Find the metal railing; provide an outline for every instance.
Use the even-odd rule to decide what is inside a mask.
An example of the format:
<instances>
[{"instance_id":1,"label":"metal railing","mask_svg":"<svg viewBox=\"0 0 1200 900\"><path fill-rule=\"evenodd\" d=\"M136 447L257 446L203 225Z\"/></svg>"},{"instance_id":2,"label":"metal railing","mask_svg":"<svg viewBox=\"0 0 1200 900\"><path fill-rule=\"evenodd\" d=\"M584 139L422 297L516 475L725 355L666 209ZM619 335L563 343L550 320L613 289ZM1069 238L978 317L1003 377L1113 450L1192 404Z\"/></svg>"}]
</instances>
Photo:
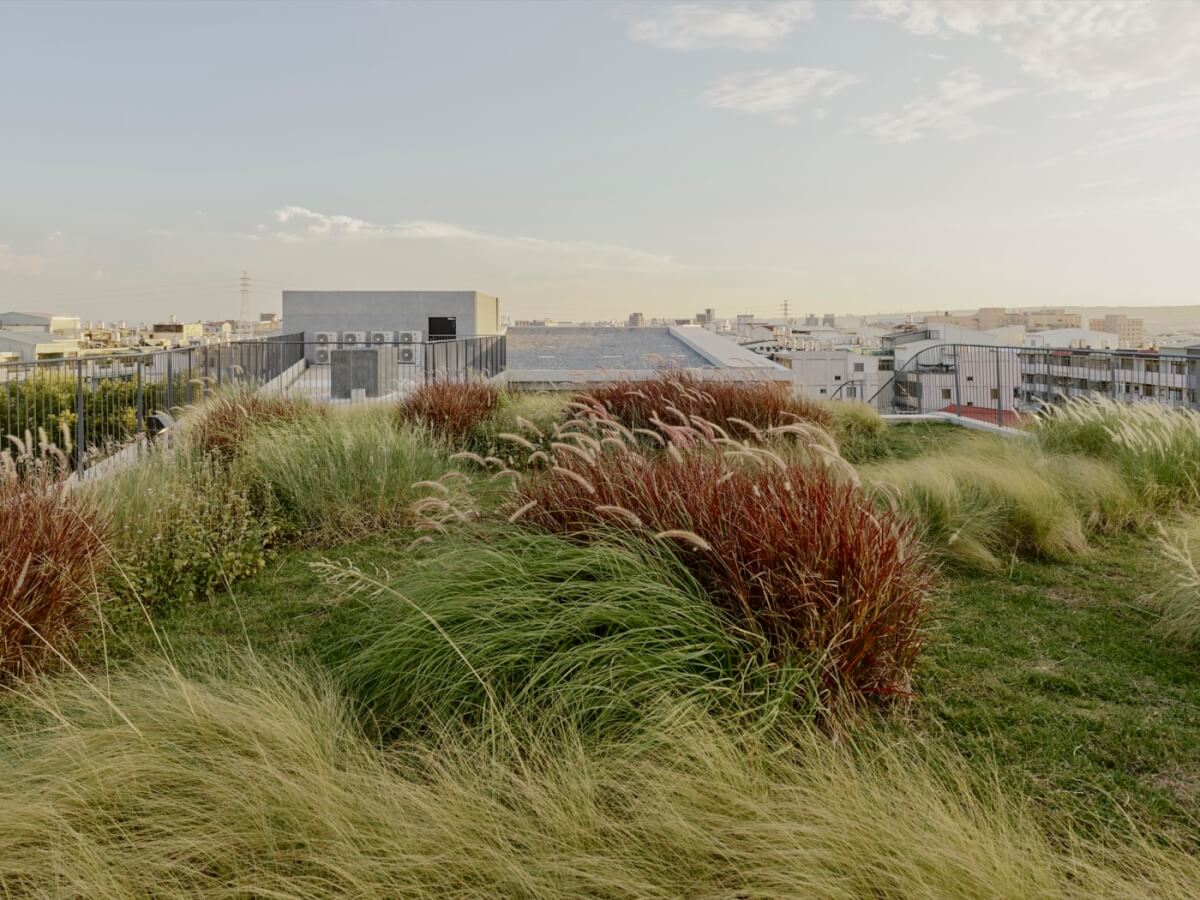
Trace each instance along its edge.
<instances>
[{"instance_id":1,"label":"metal railing","mask_svg":"<svg viewBox=\"0 0 1200 900\"><path fill-rule=\"evenodd\" d=\"M351 402L398 397L417 384L438 380L466 381L486 378L505 370L507 346L503 335L453 339L412 344L361 345L353 348L304 341L302 333L219 345L183 347L156 351L130 350L65 359L0 363L0 442L8 436L24 441L29 434L36 442L42 432L50 443L70 450L70 460L77 472L162 428L161 412L170 413L201 398L207 390L226 385L250 385L264 391L277 391L326 402Z\"/></svg>"},{"instance_id":2,"label":"metal railing","mask_svg":"<svg viewBox=\"0 0 1200 900\"><path fill-rule=\"evenodd\" d=\"M953 344L943 344L923 349L904 362L867 401L882 413L900 414L947 413L1011 428L1043 405L1075 397L1103 397L1122 402L1155 402L1170 406L1196 408L1200 378L1200 357L1157 352Z\"/></svg>"},{"instance_id":3,"label":"metal railing","mask_svg":"<svg viewBox=\"0 0 1200 900\"><path fill-rule=\"evenodd\" d=\"M486 380L504 371L507 365L505 335L485 335L423 342L359 344L355 345L309 342L291 344L300 363L264 388L288 395L305 397L314 401L334 404L396 400L418 385L436 382L464 382Z\"/></svg>"}]
</instances>

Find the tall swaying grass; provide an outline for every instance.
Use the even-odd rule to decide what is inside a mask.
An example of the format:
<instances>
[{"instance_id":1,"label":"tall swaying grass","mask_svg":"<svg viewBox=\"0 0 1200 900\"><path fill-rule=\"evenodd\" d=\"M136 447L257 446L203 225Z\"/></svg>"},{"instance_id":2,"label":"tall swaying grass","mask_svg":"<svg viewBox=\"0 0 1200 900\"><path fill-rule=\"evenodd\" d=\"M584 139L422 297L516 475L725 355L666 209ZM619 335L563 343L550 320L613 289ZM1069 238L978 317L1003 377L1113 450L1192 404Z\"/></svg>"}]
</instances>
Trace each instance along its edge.
<instances>
[{"instance_id":1,"label":"tall swaying grass","mask_svg":"<svg viewBox=\"0 0 1200 900\"><path fill-rule=\"evenodd\" d=\"M257 507L248 484L214 456L154 448L137 462L89 485L87 492L112 523L111 553L117 564L109 580L116 594L149 606L162 606L206 597L264 568L269 551L280 536L274 520Z\"/></svg>"},{"instance_id":2,"label":"tall swaying grass","mask_svg":"<svg viewBox=\"0 0 1200 900\"><path fill-rule=\"evenodd\" d=\"M399 404L398 413L401 421L429 428L433 433L453 446L460 446L470 433L501 405L503 396L501 390L494 385L483 382L456 382L434 381L419 386Z\"/></svg>"},{"instance_id":3,"label":"tall swaying grass","mask_svg":"<svg viewBox=\"0 0 1200 900\"><path fill-rule=\"evenodd\" d=\"M1181 527L1161 530L1161 545L1166 569L1162 586L1154 597L1161 614L1157 629L1166 636L1190 647L1200 646L1200 518L1192 517Z\"/></svg>"},{"instance_id":4,"label":"tall swaying grass","mask_svg":"<svg viewBox=\"0 0 1200 900\"><path fill-rule=\"evenodd\" d=\"M1151 506L1159 508L1178 503L1200 502L1200 413L1186 409L1172 409L1161 404L1148 402L1130 404L1097 398L1071 400L1061 404L1045 407L1039 414L1035 432L1040 443L1048 449L1060 452L1073 452L1109 461L1116 465L1125 481Z\"/></svg>"},{"instance_id":5,"label":"tall swaying grass","mask_svg":"<svg viewBox=\"0 0 1200 900\"><path fill-rule=\"evenodd\" d=\"M284 527L314 542L340 542L372 532L411 524L414 518L409 506L422 492L413 484L437 480L449 471L444 451L416 426L396 426L389 416L367 406L300 421L263 425L254 429L236 466L235 477L252 486L264 511L279 518Z\"/></svg>"},{"instance_id":6,"label":"tall swaying grass","mask_svg":"<svg viewBox=\"0 0 1200 900\"><path fill-rule=\"evenodd\" d=\"M264 424L281 422L302 423L325 415L325 409L304 399L278 394L265 394L250 387L231 387L214 391L193 407L183 421L181 431L185 445L205 454L213 454L227 461L237 455L256 427Z\"/></svg>"},{"instance_id":7,"label":"tall swaying grass","mask_svg":"<svg viewBox=\"0 0 1200 900\"><path fill-rule=\"evenodd\" d=\"M0 889L6 896L351 897L648 897L706 896L860 898L1191 898L1200 882L1200 864L1185 853L1140 842L1122 849L1074 840L1053 844L1020 805L966 775L961 765L917 746L863 739L861 746L837 745L802 730L789 749L723 729L681 707L635 741L597 748L568 729L533 735L518 727L487 736L457 730L386 753L363 741L346 705L327 681L250 664L226 675L190 680L159 664L116 674L99 691L74 679L45 680L20 701L0 746Z\"/></svg>"},{"instance_id":8,"label":"tall swaying grass","mask_svg":"<svg viewBox=\"0 0 1200 900\"><path fill-rule=\"evenodd\" d=\"M840 700L854 701L908 693L910 671L921 644L924 601L930 575L909 523L891 511L879 511L855 484L818 465L786 463L771 454L736 453L754 461L740 466L709 452L681 453L672 445L672 452L651 457L631 452L604 452L585 460L575 455L540 478L521 483L516 499L525 521L565 535L588 537L603 527L623 526L672 543L706 589L743 627L767 637L776 659L801 654L822 674L825 689Z\"/></svg>"},{"instance_id":9,"label":"tall swaying grass","mask_svg":"<svg viewBox=\"0 0 1200 900\"><path fill-rule=\"evenodd\" d=\"M789 384L758 380L722 380L708 381L686 372L666 370L656 379L641 381L617 381L591 388L577 395L576 400L605 411L627 428L656 428L656 420L687 425L695 415L716 424L735 437L750 437L756 429L761 431L798 421L811 422L826 428L833 420L826 407L796 395Z\"/></svg>"},{"instance_id":10,"label":"tall swaying grass","mask_svg":"<svg viewBox=\"0 0 1200 900\"><path fill-rule=\"evenodd\" d=\"M86 620L87 599L106 566L105 538L108 530L104 515L82 496L68 493L64 476L68 465L61 455L43 442L44 455L26 445L17 444L18 453L0 453L0 680L28 676L48 661L69 653Z\"/></svg>"},{"instance_id":11,"label":"tall swaying grass","mask_svg":"<svg viewBox=\"0 0 1200 900\"><path fill-rule=\"evenodd\" d=\"M499 457L508 455L514 447L502 436L516 434L537 441L554 434L556 427L566 423L569 418L568 396L562 392L506 392L501 393L501 403L472 430L466 443L470 447L482 454Z\"/></svg>"},{"instance_id":12,"label":"tall swaying grass","mask_svg":"<svg viewBox=\"0 0 1200 900\"><path fill-rule=\"evenodd\" d=\"M967 568L994 570L1006 564L1014 555L1069 560L1087 551L1089 532L1111 532L1143 521L1145 509L1111 466L1101 461L1044 452L1031 442L980 434L969 441L960 441L952 451L861 468L864 480L875 492L919 521L924 540L944 559Z\"/></svg>"},{"instance_id":13,"label":"tall swaying grass","mask_svg":"<svg viewBox=\"0 0 1200 900\"><path fill-rule=\"evenodd\" d=\"M760 644L732 629L667 546L608 539L586 546L554 536L519 532L485 543L463 539L439 548L437 556L401 576L365 573L339 565L326 566L326 577L353 593L338 617L338 627L321 635L319 653L347 687L366 704L373 718L390 734L455 721L495 723L496 716L547 717L587 732L613 736L665 702L770 721L803 696L800 672L782 672L765 662Z\"/></svg>"}]
</instances>

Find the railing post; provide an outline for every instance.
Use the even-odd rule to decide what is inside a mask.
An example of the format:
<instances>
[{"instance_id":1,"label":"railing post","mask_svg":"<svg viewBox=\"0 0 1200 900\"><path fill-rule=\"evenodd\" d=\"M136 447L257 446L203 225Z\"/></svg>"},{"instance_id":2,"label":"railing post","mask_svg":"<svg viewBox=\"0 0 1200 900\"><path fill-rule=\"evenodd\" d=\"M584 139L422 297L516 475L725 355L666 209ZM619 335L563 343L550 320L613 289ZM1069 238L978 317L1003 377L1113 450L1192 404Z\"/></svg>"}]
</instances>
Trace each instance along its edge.
<instances>
[{"instance_id":1,"label":"railing post","mask_svg":"<svg viewBox=\"0 0 1200 900\"><path fill-rule=\"evenodd\" d=\"M77 377L75 439L75 463L77 472L83 473L86 463L84 448L85 442L85 429L84 425L86 412L83 385L83 359L76 359Z\"/></svg>"},{"instance_id":2,"label":"railing post","mask_svg":"<svg viewBox=\"0 0 1200 900\"><path fill-rule=\"evenodd\" d=\"M961 362L963 347L959 344L955 350L954 381L954 393L955 415L962 416L961 393Z\"/></svg>"},{"instance_id":3,"label":"railing post","mask_svg":"<svg viewBox=\"0 0 1200 900\"><path fill-rule=\"evenodd\" d=\"M173 351L168 351L166 355L166 386L165 395L166 407L168 412L174 408L173 397Z\"/></svg>"},{"instance_id":4,"label":"railing post","mask_svg":"<svg viewBox=\"0 0 1200 900\"><path fill-rule=\"evenodd\" d=\"M1000 349L996 348L994 351L996 358L996 411L997 425L1002 428L1004 424L1002 405L1003 401L1002 390L1002 375L1001 356Z\"/></svg>"},{"instance_id":5,"label":"railing post","mask_svg":"<svg viewBox=\"0 0 1200 900\"><path fill-rule=\"evenodd\" d=\"M136 361L137 410L137 434L142 434L144 430L144 419L143 408L144 404L143 391L143 379L142 375L143 363L141 355L139 355Z\"/></svg>"}]
</instances>

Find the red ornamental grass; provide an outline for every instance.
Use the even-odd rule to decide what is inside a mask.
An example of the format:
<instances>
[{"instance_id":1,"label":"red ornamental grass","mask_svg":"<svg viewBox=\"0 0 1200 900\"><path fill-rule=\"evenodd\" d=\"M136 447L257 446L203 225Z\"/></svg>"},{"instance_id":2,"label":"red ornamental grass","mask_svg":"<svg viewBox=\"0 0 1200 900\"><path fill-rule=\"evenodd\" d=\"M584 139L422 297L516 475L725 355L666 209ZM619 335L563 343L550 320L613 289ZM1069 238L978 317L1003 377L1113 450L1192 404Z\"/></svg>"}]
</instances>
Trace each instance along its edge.
<instances>
[{"instance_id":1,"label":"red ornamental grass","mask_svg":"<svg viewBox=\"0 0 1200 900\"><path fill-rule=\"evenodd\" d=\"M68 654L86 621L87 599L97 572L107 560L104 541L106 530L99 514L79 496L68 494L60 481L36 473L19 479L14 473L0 471L0 681L29 675L46 662Z\"/></svg>"},{"instance_id":2,"label":"red ornamental grass","mask_svg":"<svg viewBox=\"0 0 1200 900\"><path fill-rule=\"evenodd\" d=\"M191 432L196 445L203 451L229 460L238 454L255 426L271 422L296 422L306 418L325 414L325 410L306 400L280 395L263 395L256 392L246 391L226 394L217 394L208 400L192 426Z\"/></svg>"},{"instance_id":3,"label":"red ornamental grass","mask_svg":"<svg viewBox=\"0 0 1200 900\"><path fill-rule=\"evenodd\" d=\"M832 423L832 416L825 407L794 394L789 384L760 380L723 380L707 381L685 372L667 372L661 378L645 381L616 381L577 394L576 401L600 406L627 427L653 428L655 417L671 425L682 424L677 415L698 416L721 427L735 437L750 437L754 428L762 430L800 420L827 427Z\"/></svg>"},{"instance_id":4,"label":"red ornamental grass","mask_svg":"<svg viewBox=\"0 0 1200 900\"><path fill-rule=\"evenodd\" d=\"M909 693L911 668L919 652L930 572L908 521L891 512L878 512L860 489L822 468L785 464L733 468L712 453L644 456L630 453L601 455L591 464L570 464L578 479L555 471L521 486L518 504L534 502L522 519L556 532L584 536L600 527L639 527L673 543L704 586L745 627L765 636L776 659L802 654L819 659L825 686L832 700L852 702Z\"/></svg>"},{"instance_id":5,"label":"red ornamental grass","mask_svg":"<svg viewBox=\"0 0 1200 900\"><path fill-rule=\"evenodd\" d=\"M501 401L501 392L496 386L479 382L454 383L450 382L435 382L419 386L401 403L399 411L403 420L423 425L438 435L454 443L462 441L468 433L496 409Z\"/></svg>"}]
</instances>

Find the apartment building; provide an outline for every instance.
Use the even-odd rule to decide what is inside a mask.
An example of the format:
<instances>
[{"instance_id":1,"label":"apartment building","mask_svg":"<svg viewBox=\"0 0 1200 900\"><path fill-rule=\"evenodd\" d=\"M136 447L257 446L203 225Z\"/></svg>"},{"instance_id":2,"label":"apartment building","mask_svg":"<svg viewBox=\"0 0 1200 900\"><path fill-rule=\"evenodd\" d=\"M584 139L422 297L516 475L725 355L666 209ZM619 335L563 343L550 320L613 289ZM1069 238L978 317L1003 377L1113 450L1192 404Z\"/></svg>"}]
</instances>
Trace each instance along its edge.
<instances>
[{"instance_id":1,"label":"apartment building","mask_svg":"<svg viewBox=\"0 0 1200 900\"><path fill-rule=\"evenodd\" d=\"M1089 326L1092 330L1116 333L1119 337L1121 349L1141 349L1145 344L1144 321L1139 318L1131 318L1125 314L1109 314L1101 318L1093 318L1089 320Z\"/></svg>"},{"instance_id":2,"label":"apartment building","mask_svg":"<svg viewBox=\"0 0 1200 900\"><path fill-rule=\"evenodd\" d=\"M801 395L816 400L829 399L866 400L873 396L885 380L890 377L890 370L879 366L884 357L841 349L837 350L799 350L779 352L771 355L773 360L791 371L794 390Z\"/></svg>"}]
</instances>

